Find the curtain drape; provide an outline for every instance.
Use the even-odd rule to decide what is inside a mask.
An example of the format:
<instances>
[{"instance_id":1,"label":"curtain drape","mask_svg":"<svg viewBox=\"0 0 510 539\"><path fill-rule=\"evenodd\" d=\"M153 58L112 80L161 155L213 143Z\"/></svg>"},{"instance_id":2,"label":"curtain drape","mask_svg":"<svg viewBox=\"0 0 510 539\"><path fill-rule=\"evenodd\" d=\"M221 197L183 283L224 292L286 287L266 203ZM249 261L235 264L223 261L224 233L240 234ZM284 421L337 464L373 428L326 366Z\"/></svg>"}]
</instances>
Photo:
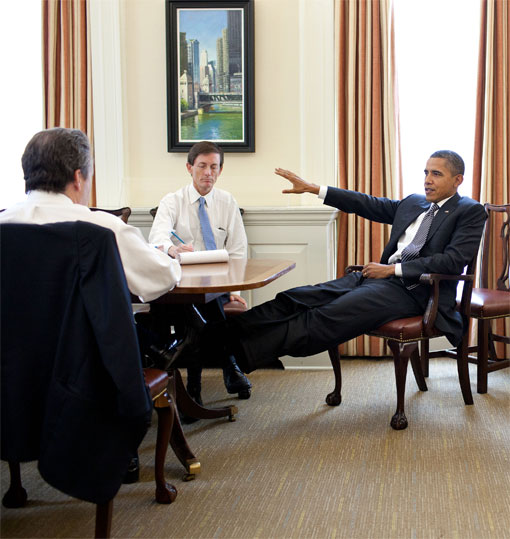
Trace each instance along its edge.
<instances>
[{"instance_id":1,"label":"curtain drape","mask_svg":"<svg viewBox=\"0 0 510 539\"><path fill-rule=\"evenodd\" d=\"M44 95L44 124L46 128L63 127L80 129L88 135L93 155L93 129L91 63L87 0L42 0ZM90 202L93 207L96 202L95 180L93 179Z\"/></svg>"},{"instance_id":2,"label":"curtain drape","mask_svg":"<svg viewBox=\"0 0 510 539\"><path fill-rule=\"evenodd\" d=\"M338 165L338 187L390 198L399 198L402 188L397 90L395 70L393 12L391 0L335 0L335 19L337 74ZM343 275L346 266L352 264L363 264L379 260L385 244L389 238L389 227L340 212L338 219L338 276ZM389 355L382 339L361 336L340 346L340 353L345 356L377 356Z\"/></svg>"},{"instance_id":3,"label":"curtain drape","mask_svg":"<svg viewBox=\"0 0 510 539\"><path fill-rule=\"evenodd\" d=\"M483 203L506 204L510 203L510 163L509 159L510 139L510 80L509 30L510 26L510 3L506 0L481 0L481 23L477 91L475 138L473 178L473 197ZM489 268L490 277L489 286L495 286L497 268L501 268L502 251L498 250L492 253ZM506 319L493 322L496 333L510 335L510 321ZM498 344L498 352L503 355L503 345ZM507 347L506 358L510 352Z\"/></svg>"}]
</instances>

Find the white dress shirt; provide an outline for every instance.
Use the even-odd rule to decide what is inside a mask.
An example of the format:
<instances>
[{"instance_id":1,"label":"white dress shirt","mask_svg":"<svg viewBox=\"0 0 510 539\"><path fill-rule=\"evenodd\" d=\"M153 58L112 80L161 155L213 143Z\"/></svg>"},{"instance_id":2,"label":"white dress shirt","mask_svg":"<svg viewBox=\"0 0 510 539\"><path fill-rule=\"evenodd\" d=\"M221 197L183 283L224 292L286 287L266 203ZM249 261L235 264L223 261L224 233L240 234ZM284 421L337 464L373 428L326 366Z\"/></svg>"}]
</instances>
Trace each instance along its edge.
<instances>
[{"instance_id":1,"label":"white dress shirt","mask_svg":"<svg viewBox=\"0 0 510 539\"><path fill-rule=\"evenodd\" d=\"M169 193L160 201L155 219L149 235L149 242L155 245L164 247L164 253L173 245L180 246L179 240L171 235L172 230L187 244L192 244L195 251L206 250L203 239L198 215L199 199L201 195L197 192L193 185L189 184L174 193ZM247 239L238 204L231 194L214 187L205 197L207 210L217 249L226 249L231 258L247 258Z\"/></svg>"},{"instance_id":2,"label":"white dress shirt","mask_svg":"<svg viewBox=\"0 0 510 539\"><path fill-rule=\"evenodd\" d=\"M29 193L26 200L11 207L0 213L0 222L43 224L70 221L84 221L93 223L112 230L115 235L129 290L144 302L152 300L172 289L181 278L181 268L178 262L147 243L138 229L125 224L120 218L108 213L99 211L92 211L85 206L73 203L66 195L35 190Z\"/></svg>"},{"instance_id":3,"label":"white dress shirt","mask_svg":"<svg viewBox=\"0 0 510 539\"><path fill-rule=\"evenodd\" d=\"M400 237L397 244L397 251L391 255L388 261L388 264L395 264L395 274L398 278L403 276L400 262L401 254L405 247L411 243L414 238L425 215L428 210L424 210L407 228L405 232ZM327 194L328 186L320 186L318 197L323 200L324 200ZM440 207L452 197L449 197L437 203L436 204ZM435 211L434 216L436 215L438 210Z\"/></svg>"}]
</instances>

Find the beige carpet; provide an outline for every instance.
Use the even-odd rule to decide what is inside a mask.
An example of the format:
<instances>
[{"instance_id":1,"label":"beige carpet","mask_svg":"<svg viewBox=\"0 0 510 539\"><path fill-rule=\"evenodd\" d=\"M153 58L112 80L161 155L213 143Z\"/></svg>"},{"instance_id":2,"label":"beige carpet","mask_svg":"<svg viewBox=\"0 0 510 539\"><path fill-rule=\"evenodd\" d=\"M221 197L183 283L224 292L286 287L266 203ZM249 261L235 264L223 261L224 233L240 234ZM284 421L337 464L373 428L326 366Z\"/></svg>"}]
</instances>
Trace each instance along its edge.
<instances>
[{"instance_id":1,"label":"beige carpet","mask_svg":"<svg viewBox=\"0 0 510 539\"><path fill-rule=\"evenodd\" d=\"M170 450L167 459L167 479L177 487L179 495L171 506L157 505L153 500L153 461L156 419L141 448L142 471L140 483L123 486L114 502L112 537L169 538L460 538L510 539L510 368L489 375L489 394L478 395L475 388L476 370L471 371L475 405L467 408L462 402L454 361L446 359L432 360L428 392L418 392L411 371L408 377L406 410L410 428L396 433L388 426L396 404L392 361L343 361L343 404L335 409L324 404L324 396L332 388L333 378L331 371L258 371L249 376L254 386L252 398L246 402L227 398L219 371L206 371L203 398L211 404L238 403L238 421L202 421L185 427L190 445L201 461L202 472L194 482L181 482L183 470ZM31 501L25 509L2 509L1 537L93 537L95 506L66 497L42 482L32 464L24 464L22 474ZM2 494L7 489L7 466L2 462Z\"/></svg>"}]
</instances>

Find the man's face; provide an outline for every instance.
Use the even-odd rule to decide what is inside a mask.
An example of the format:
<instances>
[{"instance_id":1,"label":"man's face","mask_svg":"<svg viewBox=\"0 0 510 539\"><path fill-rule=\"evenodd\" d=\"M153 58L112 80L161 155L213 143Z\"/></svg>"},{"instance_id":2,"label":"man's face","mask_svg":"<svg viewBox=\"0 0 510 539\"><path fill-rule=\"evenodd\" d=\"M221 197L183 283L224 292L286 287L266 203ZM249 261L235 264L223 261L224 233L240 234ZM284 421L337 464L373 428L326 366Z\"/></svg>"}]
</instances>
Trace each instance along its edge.
<instances>
[{"instance_id":1,"label":"man's face","mask_svg":"<svg viewBox=\"0 0 510 539\"><path fill-rule=\"evenodd\" d=\"M191 175L193 180L193 185L198 192L203 196L207 194L211 191L219 176L222 170L220 166L220 155L216 153L212 153L208 154L199 154L196 158L193 165L186 163L187 169Z\"/></svg>"},{"instance_id":2,"label":"man's face","mask_svg":"<svg viewBox=\"0 0 510 539\"><path fill-rule=\"evenodd\" d=\"M426 200L430 202L439 202L454 195L457 191L458 186L462 183L463 177L461 174L453 175L447 165L446 159L442 158L429 158L426 165L424 185Z\"/></svg>"}]
</instances>

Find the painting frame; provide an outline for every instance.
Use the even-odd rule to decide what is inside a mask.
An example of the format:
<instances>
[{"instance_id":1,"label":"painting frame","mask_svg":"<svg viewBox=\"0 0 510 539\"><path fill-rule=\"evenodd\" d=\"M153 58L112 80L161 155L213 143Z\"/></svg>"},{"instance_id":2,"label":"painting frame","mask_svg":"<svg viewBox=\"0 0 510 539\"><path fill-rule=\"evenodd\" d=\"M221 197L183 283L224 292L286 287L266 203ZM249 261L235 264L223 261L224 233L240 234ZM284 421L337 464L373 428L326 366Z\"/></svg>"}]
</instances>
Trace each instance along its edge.
<instances>
[{"instance_id":1,"label":"painting frame","mask_svg":"<svg viewBox=\"0 0 510 539\"><path fill-rule=\"evenodd\" d=\"M254 67L254 0L166 0L166 57L167 79L167 132L168 152L187 152L193 144L201 140L212 140L226 152L255 152ZM200 40L190 35L193 31L193 20L204 16L203 10L210 10L212 14L221 14L224 10L228 18L228 27L224 29L207 24L207 34L221 36L216 39L215 61L207 62L209 50L205 49L206 54L204 64L200 63L197 72L197 59ZM203 118L214 118L214 128L196 127ZM219 66L218 58L223 46L231 53ZM218 125L229 134L216 135ZM221 109L228 114L212 116ZM208 73L201 79L203 65ZM196 29L197 34L201 26L197 24ZM227 126L233 126L231 130L227 131ZM184 16L187 26L183 24Z\"/></svg>"}]
</instances>

